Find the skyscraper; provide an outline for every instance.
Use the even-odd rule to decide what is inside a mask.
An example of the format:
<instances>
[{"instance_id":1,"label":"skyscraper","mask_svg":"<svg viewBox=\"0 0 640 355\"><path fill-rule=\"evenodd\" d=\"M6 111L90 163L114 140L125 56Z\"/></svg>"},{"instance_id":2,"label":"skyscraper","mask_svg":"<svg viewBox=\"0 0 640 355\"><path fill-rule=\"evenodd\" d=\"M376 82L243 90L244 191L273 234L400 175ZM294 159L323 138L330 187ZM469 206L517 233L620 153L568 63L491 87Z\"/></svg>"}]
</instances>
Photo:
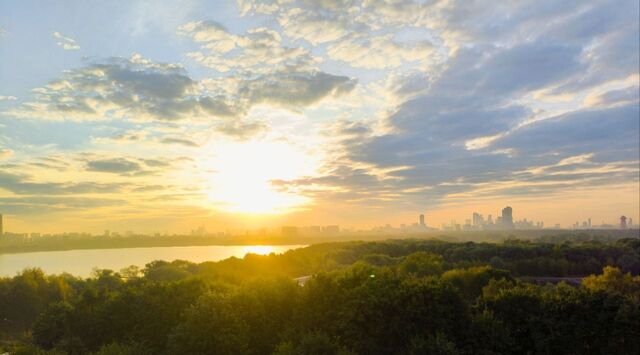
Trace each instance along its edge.
<instances>
[{"instance_id":1,"label":"skyscraper","mask_svg":"<svg viewBox=\"0 0 640 355\"><path fill-rule=\"evenodd\" d=\"M623 216L620 217L620 229L627 229L627 217L623 215Z\"/></svg>"},{"instance_id":2,"label":"skyscraper","mask_svg":"<svg viewBox=\"0 0 640 355\"><path fill-rule=\"evenodd\" d=\"M474 227L482 227L484 224L484 219L482 215L478 213L474 212L473 214L473 218L472 223Z\"/></svg>"},{"instance_id":3,"label":"skyscraper","mask_svg":"<svg viewBox=\"0 0 640 355\"><path fill-rule=\"evenodd\" d=\"M425 222L425 218L424 214L420 214L419 217L419 223L421 227L425 227L426 226Z\"/></svg>"},{"instance_id":4,"label":"skyscraper","mask_svg":"<svg viewBox=\"0 0 640 355\"><path fill-rule=\"evenodd\" d=\"M511 229L513 228L513 224L512 207L508 206L502 209L502 211L501 222L503 227L507 229Z\"/></svg>"},{"instance_id":5,"label":"skyscraper","mask_svg":"<svg viewBox=\"0 0 640 355\"><path fill-rule=\"evenodd\" d=\"M0 214L0 236L2 236L4 232L3 229L3 216L4 215Z\"/></svg>"}]
</instances>

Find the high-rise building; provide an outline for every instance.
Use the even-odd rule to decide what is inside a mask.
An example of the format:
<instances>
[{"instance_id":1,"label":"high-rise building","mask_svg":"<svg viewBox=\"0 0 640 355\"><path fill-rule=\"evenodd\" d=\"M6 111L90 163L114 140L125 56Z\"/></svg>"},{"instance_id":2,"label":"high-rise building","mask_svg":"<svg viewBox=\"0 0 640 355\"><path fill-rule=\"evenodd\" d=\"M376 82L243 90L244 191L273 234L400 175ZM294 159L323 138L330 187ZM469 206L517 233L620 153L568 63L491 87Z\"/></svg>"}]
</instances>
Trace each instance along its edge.
<instances>
[{"instance_id":1,"label":"high-rise building","mask_svg":"<svg viewBox=\"0 0 640 355\"><path fill-rule=\"evenodd\" d=\"M620 229L627 229L627 217L623 215L623 216L620 217Z\"/></svg>"},{"instance_id":2,"label":"high-rise building","mask_svg":"<svg viewBox=\"0 0 640 355\"><path fill-rule=\"evenodd\" d=\"M3 227L3 216L4 215L0 214L0 236L2 236L4 232Z\"/></svg>"},{"instance_id":3,"label":"high-rise building","mask_svg":"<svg viewBox=\"0 0 640 355\"><path fill-rule=\"evenodd\" d=\"M629 218L628 226L630 229L633 225L633 221L632 218Z\"/></svg>"},{"instance_id":4,"label":"high-rise building","mask_svg":"<svg viewBox=\"0 0 640 355\"><path fill-rule=\"evenodd\" d=\"M508 206L502 209L502 211L501 222L503 227L508 229L512 229L513 228L513 224L512 207Z\"/></svg>"},{"instance_id":5,"label":"high-rise building","mask_svg":"<svg viewBox=\"0 0 640 355\"><path fill-rule=\"evenodd\" d=\"M474 212L473 215L473 226L476 227L480 227L484 225L484 220L482 215L478 213Z\"/></svg>"},{"instance_id":6,"label":"high-rise building","mask_svg":"<svg viewBox=\"0 0 640 355\"><path fill-rule=\"evenodd\" d=\"M419 217L419 224L421 227L425 227L426 226L425 222L425 218L424 214L420 214Z\"/></svg>"},{"instance_id":7,"label":"high-rise building","mask_svg":"<svg viewBox=\"0 0 640 355\"><path fill-rule=\"evenodd\" d=\"M340 227L337 225L330 225L322 227L322 233L331 235L335 235L339 234L340 230Z\"/></svg>"},{"instance_id":8,"label":"high-rise building","mask_svg":"<svg viewBox=\"0 0 640 355\"><path fill-rule=\"evenodd\" d=\"M298 228L294 226L285 226L281 227L281 235L284 237L294 237L298 236Z\"/></svg>"}]
</instances>

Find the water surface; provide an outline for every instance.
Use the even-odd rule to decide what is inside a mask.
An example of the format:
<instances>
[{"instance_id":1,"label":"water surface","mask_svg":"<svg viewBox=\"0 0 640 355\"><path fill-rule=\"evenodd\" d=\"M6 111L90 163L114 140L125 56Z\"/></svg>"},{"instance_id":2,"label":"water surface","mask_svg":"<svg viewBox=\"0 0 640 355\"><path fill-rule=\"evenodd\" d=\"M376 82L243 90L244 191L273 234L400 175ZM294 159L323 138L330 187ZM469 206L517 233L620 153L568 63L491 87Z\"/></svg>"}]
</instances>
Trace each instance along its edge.
<instances>
[{"instance_id":1,"label":"water surface","mask_svg":"<svg viewBox=\"0 0 640 355\"><path fill-rule=\"evenodd\" d=\"M88 277L94 268L118 270L131 265L142 267L153 260L161 260L172 261L178 259L187 260L193 262L215 261L225 259L233 256L241 258L248 253L261 254L265 255L271 253L283 253L288 250L303 247L304 245L246 245L242 246L187 246L165 247L128 248L116 249L98 249L36 252L9 254L0 254L0 276L12 276L25 268L32 267L39 267L49 274L67 272L77 276Z\"/></svg>"}]
</instances>

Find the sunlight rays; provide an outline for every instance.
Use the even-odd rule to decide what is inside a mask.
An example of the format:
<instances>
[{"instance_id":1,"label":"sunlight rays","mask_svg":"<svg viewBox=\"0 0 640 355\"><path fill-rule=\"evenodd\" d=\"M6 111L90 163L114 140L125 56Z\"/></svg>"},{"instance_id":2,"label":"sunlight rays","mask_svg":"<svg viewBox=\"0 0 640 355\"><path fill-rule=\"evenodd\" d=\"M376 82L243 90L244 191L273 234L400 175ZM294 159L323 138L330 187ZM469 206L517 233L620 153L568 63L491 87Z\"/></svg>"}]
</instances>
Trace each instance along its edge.
<instances>
[{"instance_id":1,"label":"sunlight rays","mask_svg":"<svg viewBox=\"0 0 640 355\"><path fill-rule=\"evenodd\" d=\"M297 209L310 202L309 198L291 193L279 191L271 185L271 180L286 180L298 178L311 173L315 170L316 162L312 157L288 143L284 142L264 140L229 144L220 148L217 154L206 161L206 166L213 170L210 177L211 185L208 194L209 200L225 211L231 212L253 214L277 214L284 213Z\"/></svg>"}]
</instances>

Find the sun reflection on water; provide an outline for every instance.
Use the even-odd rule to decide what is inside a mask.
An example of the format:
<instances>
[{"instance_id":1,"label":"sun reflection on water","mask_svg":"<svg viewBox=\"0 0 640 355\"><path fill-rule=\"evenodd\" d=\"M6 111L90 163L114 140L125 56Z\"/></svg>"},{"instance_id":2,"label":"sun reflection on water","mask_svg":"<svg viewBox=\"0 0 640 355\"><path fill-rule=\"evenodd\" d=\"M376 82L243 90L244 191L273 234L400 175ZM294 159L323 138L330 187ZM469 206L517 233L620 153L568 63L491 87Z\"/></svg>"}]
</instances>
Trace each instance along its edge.
<instances>
[{"instance_id":1,"label":"sun reflection on water","mask_svg":"<svg viewBox=\"0 0 640 355\"><path fill-rule=\"evenodd\" d=\"M270 254L276 250L271 246L259 245L255 245L253 246L246 246L243 248L243 252L245 255L251 253L251 254L266 255Z\"/></svg>"}]
</instances>

